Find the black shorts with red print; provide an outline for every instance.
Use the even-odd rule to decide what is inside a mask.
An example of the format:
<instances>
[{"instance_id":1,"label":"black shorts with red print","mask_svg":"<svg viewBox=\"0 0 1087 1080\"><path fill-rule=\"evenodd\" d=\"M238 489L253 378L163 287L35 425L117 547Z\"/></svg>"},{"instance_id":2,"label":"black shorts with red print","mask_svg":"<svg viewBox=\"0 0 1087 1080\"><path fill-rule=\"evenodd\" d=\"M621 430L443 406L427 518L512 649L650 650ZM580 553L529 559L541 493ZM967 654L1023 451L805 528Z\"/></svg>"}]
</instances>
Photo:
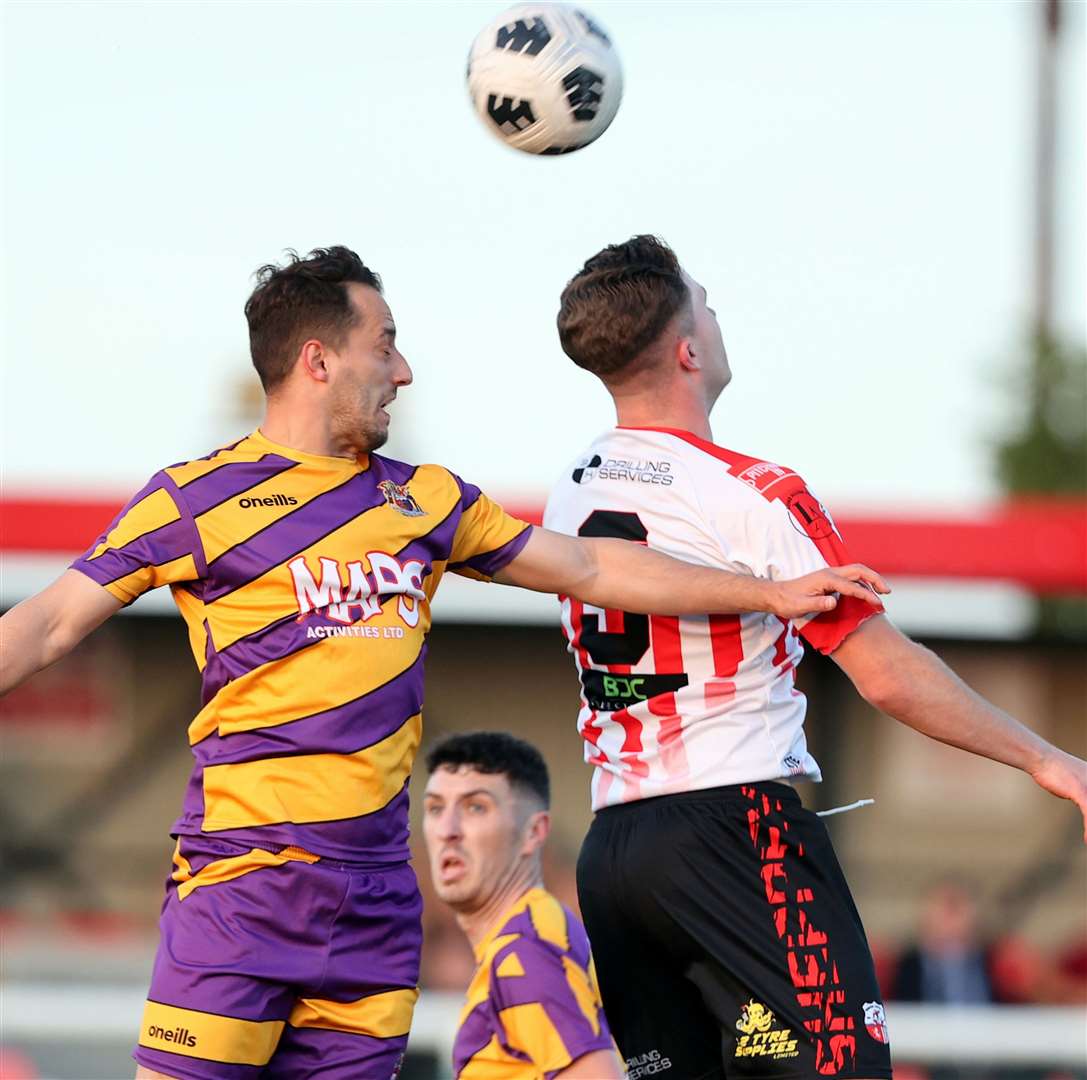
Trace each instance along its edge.
<instances>
[{"instance_id":1,"label":"black shorts with red print","mask_svg":"<svg viewBox=\"0 0 1087 1080\"><path fill-rule=\"evenodd\" d=\"M861 921L823 823L788 785L769 782L716 788L637 801L599 811L589 831L578 861L578 897L592 946L607 1018L629 1069L629 1080L713 1080L741 1078L888 1078L892 1075L887 1027L874 968Z\"/></svg>"}]
</instances>

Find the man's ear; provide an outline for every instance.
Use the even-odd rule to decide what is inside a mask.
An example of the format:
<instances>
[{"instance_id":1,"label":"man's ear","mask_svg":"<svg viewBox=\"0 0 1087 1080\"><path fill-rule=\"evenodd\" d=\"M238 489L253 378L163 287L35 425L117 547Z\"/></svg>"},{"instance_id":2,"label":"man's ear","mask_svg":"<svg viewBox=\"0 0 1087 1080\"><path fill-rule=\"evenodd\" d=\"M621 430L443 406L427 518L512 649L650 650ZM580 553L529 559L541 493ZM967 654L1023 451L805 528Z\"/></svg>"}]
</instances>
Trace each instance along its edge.
<instances>
[{"instance_id":1,"label":"man's ear","mask_svg":"<svg viewBox=\"0 0 1087 1080\"><path fill-rule=\"evenodd\" d=\"M681 369L685 371L696 371L701 369L701 363L696 351L696 345L693 339L689 337L683 337L676 343L676 359Z\"/></svg>"},{"instance_id":2,"label":"man's ear","mask_svg":"<svg viewBox=\"0 0 1087 1080\"><path fill-rule=\"evenodd\" d=\"M525 855L531 855L537 852L545 843L550 831L551 822L550 813L544 809L530 815L526 822L523 833L524 837L520 854Z\"/></svg>"},{"instance_id":3,"label":"man's ear","mask_svg":"<svg viewBox=\"0 0 1087 1080\"><path fill-rule=\"evenodd\" d=\"M326 351L324 346L318 339L309 339L302 345L295 366L300 366L307 376L319 382L327 382L329 378L329 373L326 360Z\"/></svg>"}]
</instances>

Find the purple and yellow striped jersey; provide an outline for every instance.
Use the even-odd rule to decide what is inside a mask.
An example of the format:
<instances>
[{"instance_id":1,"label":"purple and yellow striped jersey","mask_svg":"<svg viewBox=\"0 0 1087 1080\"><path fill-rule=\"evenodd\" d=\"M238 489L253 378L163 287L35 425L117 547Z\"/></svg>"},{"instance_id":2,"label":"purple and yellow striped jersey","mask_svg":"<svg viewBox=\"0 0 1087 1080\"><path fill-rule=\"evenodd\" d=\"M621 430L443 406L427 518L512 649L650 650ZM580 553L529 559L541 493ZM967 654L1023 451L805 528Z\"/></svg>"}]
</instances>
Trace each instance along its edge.
<instances>
[{"instance_id":1,"label":"purple and yellow striped jersey","mask_svg":"<svg viewBox=\"0 0 1087 1080\"><path fill-rule=\"evenodd\" d=\"M206 458L163 469L136 495L89 551L72 565L126 604L159 584L170 584L202 676L202 707L188 731L196 762L174 834L214 834L269 850L289 846L332 858L392 863L408 858L408 775L420 740L425 640L430 624L429 603L445 570L487 580L520 552L532 530L447 470L436 465L411 466L375 454L355 460L310 455L271 443L258 432Z\"/></svg>"},{"instance_id":2,"label":"purple and yellow striped jersey","mask_svg":"<svg viewBox=\"0 0 1087 1080\"><path fill-rule=\"evenodd\" d=\"M531 888L502 915L492 932L474 949L478 966L469 987L454 1046L454 1073L458 1080L548 1080L582 1056L597 1050L616 1050L604 1015L586 933L579 919L543 888Z\"/></svg>"}]
</instances>

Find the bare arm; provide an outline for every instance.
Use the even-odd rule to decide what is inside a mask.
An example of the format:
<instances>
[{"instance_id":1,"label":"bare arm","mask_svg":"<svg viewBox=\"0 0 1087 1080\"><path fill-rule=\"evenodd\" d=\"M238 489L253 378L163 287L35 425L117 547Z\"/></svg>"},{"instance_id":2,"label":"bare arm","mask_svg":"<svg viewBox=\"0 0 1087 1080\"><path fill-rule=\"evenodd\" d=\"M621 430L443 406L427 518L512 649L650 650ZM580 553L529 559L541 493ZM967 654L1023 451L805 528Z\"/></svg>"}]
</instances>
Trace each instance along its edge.
<instances>
[{"instance_id":1,"label":"bare arm","mask_svg":"<svg viewBox=\"0 0 1087 1080\"><path fill-rule=\"evenodd\" d=\"M6 693L32 675L64 656L88 634L123 606L106 590L78 571L69 570L41 592L18 604L0 618L0 694Z\"/></svg>"},{"instance_id":2,"label":"bare arm","mask_svg":"<svg viewBox=\"0 0 1087 1080\"><path fill-rule=\"evenodd\" d=\"M556 1080L621 1080L626 1074L615 1053L611 1051L599 1050L585 1054L568 1067L555 1074Z\"/></svg>"},{"instance_id":3,"label":"bare arm","mask_svg":"<svg viewBox=\"0 0 1087 1080\"><path fill-rule=\"evenodd\" d=\"M721 613L768 612L786 619L832 610L837 604L836 594L853 596L878 605L877 593L890 592L880 575L859 564L819 571L794 580L778 582L685 563L626 540L574 538L537 527L518 556L494 577L496 581L544 592L566 594L596 606L647 614L672 615Z\"/></svg>"},{"instance_id":4,"label":"bare arm","mask_svg":"<svg viewBox=\"0 0 1087 1080\"><path fill-rule=\"evenodd\" d=\"M1048 792L1077 803L1087 822L1087 763L1060 750L972 690L933 653L904 636L883 616L869 619L844 640L832 656L867 701L895 719L936 740L1023 770Z\"/></svg>"}]
</instances>

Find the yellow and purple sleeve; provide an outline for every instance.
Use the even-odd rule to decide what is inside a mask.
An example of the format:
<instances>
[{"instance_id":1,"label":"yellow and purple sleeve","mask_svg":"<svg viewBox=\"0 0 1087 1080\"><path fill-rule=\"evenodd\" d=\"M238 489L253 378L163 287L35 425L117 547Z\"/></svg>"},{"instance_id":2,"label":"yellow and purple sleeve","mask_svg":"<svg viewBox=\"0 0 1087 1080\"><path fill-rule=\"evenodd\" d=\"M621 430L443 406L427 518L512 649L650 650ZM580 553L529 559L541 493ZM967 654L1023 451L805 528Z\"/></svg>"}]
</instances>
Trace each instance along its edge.
<instances>
[{"instance_id":1,"label":"yellow and purple sleeve","mask_svg":"<svg viewBox=\"0 0 1087 1080\"><path fill-rule=\"evenodd\" d=\"M614 1044L608 1029L592 975L568 953L562 953L537 940L522 937L496 956L493 966L491 995L507 1047L527 1055L545 1077L549 1078L586 1054L598 1050L614 1050Z\"/></svg>"},{"instance_id":2,"label":"yellow and purple sleeve","mask_svg":"<svg viewBox=\"0 0 1087 1080\"><path fill-rule=\"evenodd\" d=\"M447 569L458 574L482 580L489 580L520 553L532 531L532 525L510 515L473 485L459 481L462 489L461 516L454 538Z\"/></svg>"},{"instance_id":3,"label":"yellow and purple sleeve","mask_svg":"<svg viewBox=\"0 0 1087 1080\"><path fill-rule=\"evenodd\" d=\"M70 566L103 587L122 603L128 604L145 592L158 586L198 580L207 570L195 524L173 482L165 472L159 472L134 496L87 552Z\"/></svg>"}]
</instances>

